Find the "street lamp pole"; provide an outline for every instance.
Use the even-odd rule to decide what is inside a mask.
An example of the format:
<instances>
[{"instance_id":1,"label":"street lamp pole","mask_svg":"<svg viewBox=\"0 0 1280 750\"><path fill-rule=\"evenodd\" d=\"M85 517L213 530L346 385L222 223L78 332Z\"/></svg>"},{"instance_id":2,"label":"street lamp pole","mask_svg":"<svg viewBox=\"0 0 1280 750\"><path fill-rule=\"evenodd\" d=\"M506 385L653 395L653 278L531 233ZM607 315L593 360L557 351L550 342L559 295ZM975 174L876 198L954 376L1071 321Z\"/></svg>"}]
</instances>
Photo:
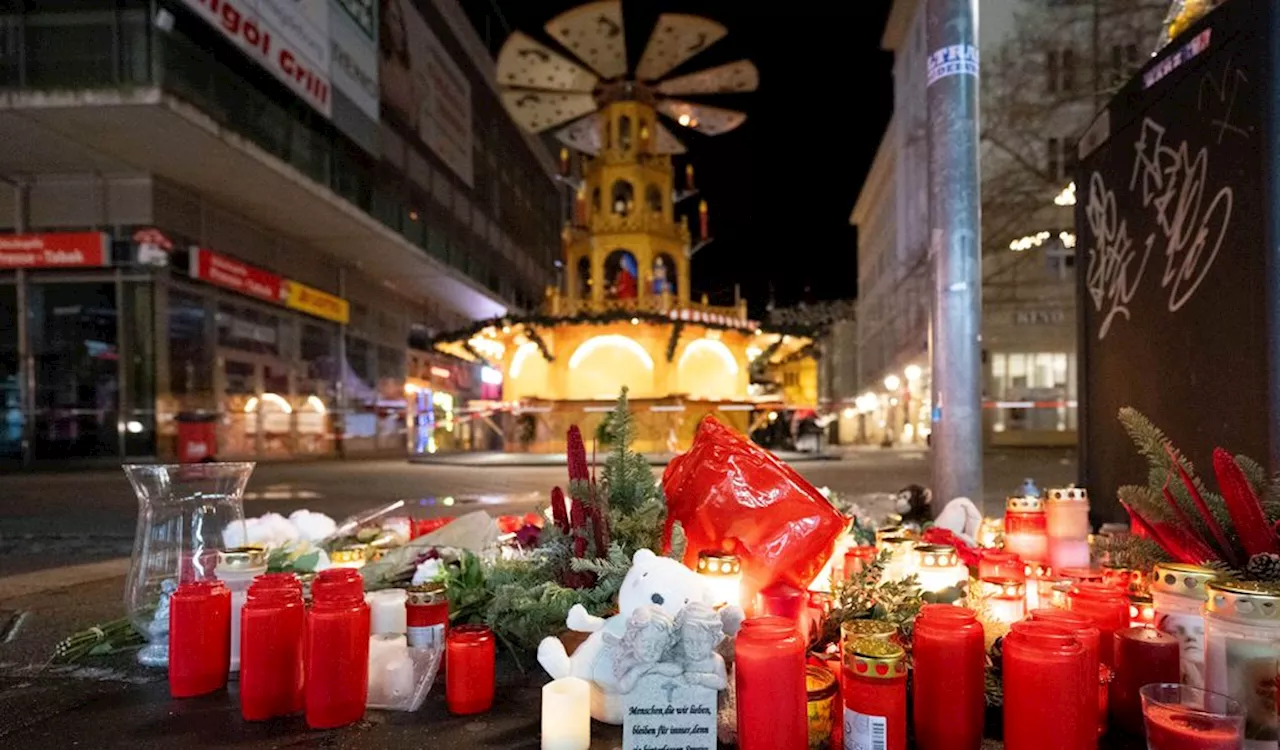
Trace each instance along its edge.
<instances>
[{"instance_id":1,"label":"street lamp pole","mask_svg":"<svg viewBox=\"0 0 1280 750\"><path fill-rule=\"evenodd\" d=\"M929 219L934 292L932 311L932 408L933 490L938 510L955 497L968 497L981 506L983 502L981 391L981 236L980 213L978 23L977 0L926 0L926 48L929 53L927 87L929 154Z\"/></svg>"}]
</instances>

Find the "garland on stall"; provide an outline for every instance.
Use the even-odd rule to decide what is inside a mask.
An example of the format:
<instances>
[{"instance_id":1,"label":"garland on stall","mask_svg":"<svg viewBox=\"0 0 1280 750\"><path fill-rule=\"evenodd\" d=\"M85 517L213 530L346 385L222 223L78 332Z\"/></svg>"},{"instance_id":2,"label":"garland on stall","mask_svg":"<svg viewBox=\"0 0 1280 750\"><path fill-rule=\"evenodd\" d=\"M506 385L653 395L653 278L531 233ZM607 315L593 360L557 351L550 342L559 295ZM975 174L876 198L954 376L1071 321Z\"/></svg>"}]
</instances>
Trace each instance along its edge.
<instances>
[{"instance_id":1,"label":"garland on stall","mask_svg":"<svg viewBox=\"0 0 1280 750\"><path fill-rule=\"evenodd\" d=\"M462 343L464 350L478 362L482 365L488 367L492 367L491 363L483 356L470 344L469 340L464 340Z\"/></svg>"},{"instance_id":2,"label":"garland on stall","mask_svg":"<svg viewBox=\"0 0 1280 750\"><path fill-rule=\"evenodd\" d=\"M672 363L684 325L684 321L677 321L672 328L668 341L666 349L666 361Z\"/></svg>"},{"instance_id":3,"label":"garland on stall","mask_svg":"<svg viewBox=\"0 0 1280 750\"><path fill-rule=\"evenodd\" d=\"M1280 546L1275 527L1280 518L1280 477L1269 477L1260 464L1244 455L1233 456L1221 447L1213 452L1213 466L1220 493L1211 492L1195 471L1190 461L1175 448L1165 434L1135 409L1123 408L1118 417L1149 466L1147 485L1127 485L1118 490L1118 498L1131 517L1132 536L1104 541L1100 547L1110 564L1146 570L1156 563L1173 561L1210 566L1247 580L1280 580Z\"/></svg>"},{"instance_id":4,"label":"garland on stall","mask_svg":"<svg viewBox=\"0 0 1280 750\"><path fill-rule=\"evenodd\" d=\"M530 324L526 324L524 328L527 338L536 345L541 355L545 361L549 363L554 362L554 357L546 345L545 341L540 335L536 327Z\"/></svg>"}]
</instances>

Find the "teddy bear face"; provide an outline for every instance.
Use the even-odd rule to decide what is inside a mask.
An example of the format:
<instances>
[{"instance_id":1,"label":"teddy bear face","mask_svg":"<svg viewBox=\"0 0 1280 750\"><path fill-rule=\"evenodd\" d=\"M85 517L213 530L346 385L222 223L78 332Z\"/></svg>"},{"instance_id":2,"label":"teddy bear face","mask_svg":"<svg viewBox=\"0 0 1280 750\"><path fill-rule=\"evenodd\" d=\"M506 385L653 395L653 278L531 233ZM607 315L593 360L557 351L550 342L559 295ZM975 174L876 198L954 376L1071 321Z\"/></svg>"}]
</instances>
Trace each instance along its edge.
<instances>
[{"instance_id":1,"label":"teddy bear face","mask_svg":"<svg viewBox=\"0 0 1280 750\"><path fill-rule=\"evenodd\" d=\"M618 595L619 611L625 618L638 607L645 605L657 606L673 618L688 604L694 602L707 603L710 593L701 578L694 572L675 560L658 556L648 549L640 549L633 555L633 563L625 578Z\"/></svg>"}]
</instances>

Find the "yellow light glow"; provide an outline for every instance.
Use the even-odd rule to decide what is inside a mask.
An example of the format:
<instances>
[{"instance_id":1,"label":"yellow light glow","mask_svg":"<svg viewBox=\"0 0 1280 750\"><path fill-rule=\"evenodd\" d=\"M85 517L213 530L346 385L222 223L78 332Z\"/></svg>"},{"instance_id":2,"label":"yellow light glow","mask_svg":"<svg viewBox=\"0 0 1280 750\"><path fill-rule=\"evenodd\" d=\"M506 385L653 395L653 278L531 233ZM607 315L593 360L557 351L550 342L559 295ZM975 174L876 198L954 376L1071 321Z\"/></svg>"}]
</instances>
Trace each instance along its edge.
<instances>
[{"instance_id":1,"label":"yellow light glow","mask_svg":"<svg viewBox=\"0 0 1280 750\"><path fill-rule=\"evenodd\" d=\"M608 334L592 338L580 345L569 360L569 369L576 369L581 363L585 359L598 349L605 347L616 347L626 350L640 358L645 368L652 371L654 366L653 360L643 347L631 338L616 334Z\"/></svg>"},{"instance_id":2,"label":"yellow light glow","mask_svg":"<svg viewBox=\"0 0 1280 750\"><path fill-rule=\"evenodd\" d=\"M678 367L683 366L688 357L696 353L704 350L708 353L718 356L724 363L729 372L736 374L739 368L736 358L724 343L718 340L706 338L691 341L681 356Z\"/></svg>"},{"instance_id":3,"label":"yellow light glow","mask_svg":"<svg viewBox=\"0 0 1280 750\"><path fill-rule=\"evenodd\" d=\"M488 359L494 360L498 360L502 359L505 353L505 346L499 341L487 338L478 337L474 337L468 342L473 349L482 356Z\"/></svg>"},{"instance_id":4,"label":"yellow light glow","mask_svg":"<svg viewBox=\"0 0 1280 750\"><path fill-rule=\"evenodd\" d=\"M679 124L683 126L688 127L692 119L689 114L685 113L680 115L678 119Z\"/></svg>"},{"instance_id":5,"label":"yellow light glow","mask_svg":"<svg viewBox=\"0 0 1280 750\"><path fill-rule=\"evenodd\" d=\"M259 404L259 400L256 396L248 399L244 405L243 410L244 413L250 413L255 412Z\"/></svg>"},{"instance_id":6,"label":"yellow light glow","mask_svg":"<svg viewBox=\"0 0 1280 750\"><path fill-rule=\"evenodd\" d=\"M889 391L895 391L901 386L901 380L897 375L891 374L886 376L883 382L885 389Z\"/></svg>"},{"instance_id":7,"label":"yellow light glow","mask_svg":"<svg viewBox=\"0 0 1280 750\"><path fill-rule=\"evenodd\" d=\"M308 396L306 400L306 405L318 414L327 414L327 408L321 399L317 396L313 394Z\"/></svg>"},{"instance_id":8,"label":"yellow light glow","mask_svg":"<svg viewBox=\"0 0 1280 750\"><path fill-rule=\"evenodd\" d=\"M537 352L537 345L531 341L522 345L518 348L513 356L509 370L509 375L511 379L519 378L527 357Z\"/></svg>"},{"instance_id":9,"label":"yellow light glow","mask_svg":"<svg viewBox=\"0 0 1280 750\"><path fill-rule=\"evenodd\" d=\"M856 416L856 412L854 408L851 407L843 409L842 414L843 418L848 419L852 419Z\"/></svg>"},{"instance_id":10,"label":"yellow light glow","mask_svg":"<svg viewBox=\"0 0 1280 750\"><path fill-rule=\"evenodd\" d=\"M753 361L760 357L763 351L760 347L754 346L748 346L745 351L748 361Z\"/></svg>"},{"instance_id":11,"label":"yellow light glow","mask_svg":"<svg viewBox=\"0 0 1280 750\"><path fill-rule=\"evenodd\" d=\"M910 383L918 381L922 374L922 367L913 364L906 367L904 373L908 382Z\"/></svg>"},{"instance_id":12,"label":"yellow light glow","mask_svg":"<svg viewBox=\"0 0 1280 750\"><path fill-rule=\"evenodd\" d=\"M1076 205L1077 201L1076 194L1076 185L1073 180L1069 185L1064 188L1059 195L1054 198L1055 205L1062 206L1071 206Z\"/></svg>"},{"instance_id":13,"label":"yellow light glow","mask_svg":"<svg viewBox=\"0 0 1280 750\"><path fill-rule=\"evenodd\" d=\"M251 397L245 404L243 408L244 413L251 413L257 411L259 407L266 404L270 404L285 413L293 413L293 407L285 398L275 393L269 392L262 394L261 402L258 397Z\"/></svg>"},{"instance_id":14,"label":"yellow light glow","mask_svg":"<svg viewBox=\"0 0 1280 750\"><path fill-rule=\"evenodd\" d=\"M640 321L639 322L639 318L633 317L630 321L632 325L638 325Z\"/></svg>"}]
</instances>

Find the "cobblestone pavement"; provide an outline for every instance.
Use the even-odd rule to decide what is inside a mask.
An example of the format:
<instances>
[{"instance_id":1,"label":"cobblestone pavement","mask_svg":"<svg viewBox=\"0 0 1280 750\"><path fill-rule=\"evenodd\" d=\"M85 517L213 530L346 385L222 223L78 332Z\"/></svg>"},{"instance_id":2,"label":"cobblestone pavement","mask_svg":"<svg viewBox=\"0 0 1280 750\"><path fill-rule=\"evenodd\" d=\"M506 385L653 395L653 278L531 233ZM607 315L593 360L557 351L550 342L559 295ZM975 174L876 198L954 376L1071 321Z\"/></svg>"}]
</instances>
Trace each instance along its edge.
<instances>
[{"instance_id":1,"label":"cobblestone pavement","mask_svg":"<svg viewBox=\"0 0 1280 750\"><path fill-rule=\"evenodd\" d=\"M408 500L415 514L425 516L444 515L481 507L496 513L530 510L544 499L549 488L566 480L562 467L478 467L412 464L402 461L336 461L332 462L262 464L250 479L244 505L248 515L308 508L339 518L400 499ZM136 499L118 469L53 473L41 472L0 476L0 577L61 565L89 563L129 554L136 520ZM853 451L840 460L796 463L797 470L815 484L857 496L868 512L878 515L889 511L886 495L912 482L929 483L929 455L920 451ZM1061 451L1019 451L988 454L985 464L988 508L998 513L1000 500L1026 477L1033 477L1042 485L1072 482L1075 476L1074 455Z\"/></svg>"}]
</instances>

